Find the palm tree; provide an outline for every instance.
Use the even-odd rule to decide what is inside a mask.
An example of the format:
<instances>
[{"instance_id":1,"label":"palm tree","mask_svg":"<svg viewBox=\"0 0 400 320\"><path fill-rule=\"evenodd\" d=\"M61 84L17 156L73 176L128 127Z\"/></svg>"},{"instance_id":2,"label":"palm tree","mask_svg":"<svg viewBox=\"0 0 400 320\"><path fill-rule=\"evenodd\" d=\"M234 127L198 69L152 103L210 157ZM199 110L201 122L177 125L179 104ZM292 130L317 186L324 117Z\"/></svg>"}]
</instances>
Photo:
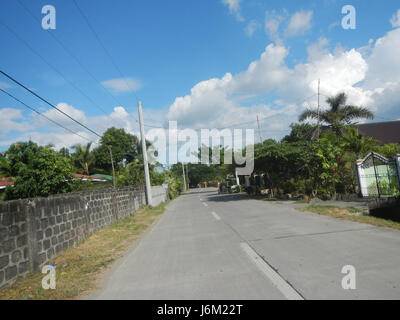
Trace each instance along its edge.
<instances>
[{"instance_id":1,"label":"palm tree","mask_svg":"<svg viewBox=\"0 0 400 320\"><path fill-rule=\"evenodd\" d=\"M310 118L317 120L329 126L338 136L342 134L342 128L346 125L352 124L355 119L374 119L374 114L366 108L362 107L354 106L350 105L346 105L347 97L345 93L340 93L334 97L329 97L326 101L329 105L331 109L324 111L319 111L315 109L309 109L302 113L299 118L299 121L302 122Z\"/></svg>"},{"instance_id":2,"label":"palm tree","mask_svg":"<svg viewBox=\"0 0 400 320\"><path fill-rule=\"evenodd\" d=\"M74 155L76 160L82 168L85 174L89 176L89 166L94 162L94 158L92 153L90 151L91 146L92 142L89 142L85 147L79 144L76 145L72 147L75 151Z\"/></svg>"}]
</instances>

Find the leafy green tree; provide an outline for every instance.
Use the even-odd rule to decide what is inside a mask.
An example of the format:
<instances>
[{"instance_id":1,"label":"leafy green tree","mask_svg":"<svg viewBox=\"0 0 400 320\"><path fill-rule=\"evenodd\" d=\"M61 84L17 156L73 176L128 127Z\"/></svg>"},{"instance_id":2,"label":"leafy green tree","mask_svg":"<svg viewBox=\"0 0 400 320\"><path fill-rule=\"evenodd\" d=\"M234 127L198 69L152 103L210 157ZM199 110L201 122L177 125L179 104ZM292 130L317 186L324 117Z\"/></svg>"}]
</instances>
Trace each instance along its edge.
<instances>
[{"instance_id":1,"label":"leafy green tree","mask_svg":"<svg viewBox=\"0 0 400 320\"><path fill-rule=\"evenodd\" d=\"M346 105L347 97L345 93L340 93L334 97L330 97L325 101L330 105L330 109L322 111L319 111L315 109L309 109L302 113L299 118L299 121L302 122L308 119L313 119L318 120L324 124L330 127L335 134L340 136L343 133L342 128L346 125L352 124L355 119L374 119L374 114L366 108L350 105Z\"/></svg>"},{"instance_id":2,"label":"leafy green tree","mask_svg":"<svg viewBox=\"0 0 400 320\"><path fill-rule=\"evenodd\" d=\"M373 146L379 142L369 137L366 137L358 133L356 129L349 127L346 129L346 133L342 137L345 144L344 147L345 150L354 154L354 161L366 155L373 150Z\"/></svg>"},{"instance_id":3,"label":"leafy green tree","mask_svg":"<svg viewBox=\"0 0 400 320\"><path fill-rule=\"evenodd\" d=\"M372 149L371 151L374 151L388 158L394 157L395 156L400 153L400 144L387 144L383 145L375 145Z\"/></svg>"},{"instance_id":4,"label":"leafy green tree","mask_svg":"<svg viewBox=\"0 0 400 320\"><path fill-rule=\"evenodd\" d=\"M31 141L26 143L13 144L7 152L14 175L15 179L13 187L7 186L5 194L6 200L31 197L46 196L53 194L69 192L73 191L75 187L73 172L73 167L70 160L66 159L50 148L46 147L40 147Z\"/></svg>"},{"instance_id":5,"label":"leafy green tree","mask_svg":"<svg viewBox=\"0 0 400 320\"><path fill-rule=\"evenodd\" d=\"M57 152L61 155L66 158L70 158L71 157L70 154L69 149L65 147L62 148Z\"/></svg>"},{"instance_id":6,"label":"leafy green tree","mask_svg":"<svg viewBox=\"0 0 400 320\"><path fill-rule=\"evenodd\" d=\"M89 175L90 175L90 171L89 168L94 162L95 161L93 153L90 151L92 143L90 142L85 146L81 146L83 145L78 144L72 147L75 151L74 155L73 153L73 158L74 162L78 164L78 166L82 169L84 174Z\"/></svg>"},{"instance_id":7,"label":"leafy green tree","mask_svg":"<svg viewBox=\"0 0 400 320\"><path fill-rule=\"evenodd\" d=\"M123 186L145 185L144 166L140 159L136 159L130 163L121 171L117 181L118 185ZM164 183L164 174L156 170L156 166L152 165L149 165L150 180L152 185L155 186L160 185Z\"/></svg>"},{"instance_id":8,"label":"leafy green tree","mask_svg":"<svg viewBox=\"0 0 400 320\"><path fill-rule=\"evenodd\" d=\"M119 129L112 127L107 130L103 135L100 142L100 146L93 150L94 156L96 160L95 166L103 171L111 173L112 168L109 148L111 148L115 165L117 170L121 168L124 160L129 163L138 158L140 153L140 142L138 138L134 135L126 133L124 129Z\"/></svg>"},{"instance_id":9,"label":"leafy green tree","mask_svg":"<svg viewBox=\"0 0 400 320\"><path fill-rule=\"evenodd\" d=\"M10 162L5 156L1 155L0 158L0 177L10 177L12 174Z\"/></svg>"},{"instance_id":10,"label":"leafy green tree","mask_svg":"<svg viewBox=\"0 0 400 320\"><path fill-rule=\"evenodd\" d=\"M306 123L300 124L294 123L290 125L291 131L289 135L285 136L282 140L282 142L292 143L302 141L306 141L310 139L315 129L315 125L313 125Z\"/></svg>"}]
</instances>

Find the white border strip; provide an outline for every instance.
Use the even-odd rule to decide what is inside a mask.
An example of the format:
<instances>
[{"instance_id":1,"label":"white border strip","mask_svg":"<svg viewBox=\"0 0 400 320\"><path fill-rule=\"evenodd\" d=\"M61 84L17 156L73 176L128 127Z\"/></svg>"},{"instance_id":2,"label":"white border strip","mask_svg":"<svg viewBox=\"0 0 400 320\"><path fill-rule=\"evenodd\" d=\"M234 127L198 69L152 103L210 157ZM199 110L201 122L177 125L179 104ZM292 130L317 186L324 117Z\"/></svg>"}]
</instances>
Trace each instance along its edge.
<instances>
[{"instance_id":1,"label":"white border strip","mask_svg":"<svg viewBox=\"0 0 400 320\"><path fill-rule=\"evenodd\" d=\"M274 270L270 266L246 243L241 243L240 246L244 251L256 265L263 274L268 277L275 287L289 300L304 300L304 298L291 286Z\"/></svg>"}]
</instances>

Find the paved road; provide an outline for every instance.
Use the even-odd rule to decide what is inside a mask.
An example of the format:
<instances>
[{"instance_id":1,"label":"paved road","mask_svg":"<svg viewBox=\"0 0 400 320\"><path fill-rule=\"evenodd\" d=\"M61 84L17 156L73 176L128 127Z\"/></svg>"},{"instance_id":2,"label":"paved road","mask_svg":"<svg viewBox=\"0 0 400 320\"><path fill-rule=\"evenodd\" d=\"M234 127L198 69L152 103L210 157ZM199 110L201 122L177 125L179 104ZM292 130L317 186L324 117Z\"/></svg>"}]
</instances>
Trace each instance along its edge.
<instances>
[{"instance_id":1,"label":"paved road","mask_svg":"<svg viewBox=\"0 0 400 320\"><path fill-rule=\"evenodd\" d=\"M180 197L168 205L167 211L153 229L145 235L141 242L116 264L107 274L100 290L91 295L88 299L400 299L400 232L297 211L290 205L276 204L250 199L242 195L217 195L215 189L197 189ZM341 283L344 276L341 272L344 265L353 265L356 270L356 290L343 290Z\"/></svg>"}]
</instances>

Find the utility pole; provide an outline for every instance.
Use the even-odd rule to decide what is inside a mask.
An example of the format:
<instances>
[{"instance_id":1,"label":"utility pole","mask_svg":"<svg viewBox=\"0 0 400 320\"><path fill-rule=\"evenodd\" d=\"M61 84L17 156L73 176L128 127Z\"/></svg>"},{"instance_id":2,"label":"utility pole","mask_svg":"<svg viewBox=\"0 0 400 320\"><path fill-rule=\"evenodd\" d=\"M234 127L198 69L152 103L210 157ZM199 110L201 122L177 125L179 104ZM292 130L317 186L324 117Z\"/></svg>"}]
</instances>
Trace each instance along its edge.
<instances>
[{"instance_id":1,"label":"utility pole","mask_svg":"<svg viewBox=\"0 0 400 320\"><path fill-rule=\"evenodd\" d=\"M317 137L319 140L320 134L320 79L318 79L318 106L317 110L318 116L317 133Z\"/></svg>"},{"instance_id":2,"label":"utility pole","mask_svg":"<svg viewBox=\"0 0 400 320\"><path fill-rule=\"evenodd\" d=\"M259 119L258 115L257 114L257 119L258 129L260 141L260 143L263 143L262 139L260 126Z\"/></svg>"},{"instance_id":3,"label":"utility pole","mask_svg":"<svg viewBox=\"0 0 400 320\"><path fill-rule=\"evenodd\" d=\"M188 187L190 187L189 174L189 163L187 163L186 168L187 185L187 190L191 189Z\"/></svg>"},{"instance_id":4,"label":"utility pole","mask_svg":"<svg viewBox=\"0 0 400 320\"><path fill-rule=\"evenodd\" d=\"M113 158L112 151L111 147L108 146L108 147L110 154L111 162L112 166L113 178L113 185L114 189L116 187L115 174L114 163Z\"/></svg>"},{"instance_id":5,"label":"utility pole","mask_svg":"<svg viewBox=\"0 0 400 320\"><path fill-rule=\"evenodd\" d=\"M185 193L187 191L186 180L185 171L183 161L182 163L182 167L183 177L184 189Z\"/></svg>"},{"instance_id":6,"label":"utility pole","mask_svg":"<svg viewBox=\"0 0 400 320\"><path fill-rule=\"evenodd\" d=\"M145 174L146 192L146 196L148 205L151 205L152 201L150 178L148 166L148 162L146 146L146 142L144 129L142 111L142 104L139 100L138 105L138 107L139 119L142 144L143 161Z\"/></svg>"}]
</instances>

